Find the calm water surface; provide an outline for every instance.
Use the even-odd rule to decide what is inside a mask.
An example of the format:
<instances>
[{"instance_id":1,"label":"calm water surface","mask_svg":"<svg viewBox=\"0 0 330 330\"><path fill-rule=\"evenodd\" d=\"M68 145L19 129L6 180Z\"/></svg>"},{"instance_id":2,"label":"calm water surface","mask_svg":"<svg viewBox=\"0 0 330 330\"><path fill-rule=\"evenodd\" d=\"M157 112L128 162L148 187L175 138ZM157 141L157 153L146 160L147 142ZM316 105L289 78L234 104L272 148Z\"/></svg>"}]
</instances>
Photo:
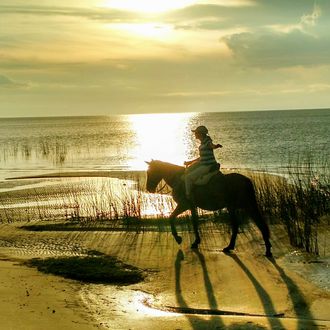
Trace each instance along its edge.
<instances>
[{"instance_id":1,"label":"calm water surface","mask_svg":"<svg viewBox=\"0 0 330 330\"><path fill-rule=\"evenodd\" d=\"M224 147L215 151L218 161L226 168L248 168L258 170L278 171L289 164L291 160L308 153L309 157L323 161L329 159L330 125L330 110L277 111L220 113L155 114L102 117L69 117L0 119L0 178L39 174L52 172L114 170L138 170L145 169L145 160L158 159L182 165L183 161L197 156L197 142L190 130L199 125L207 126L215 143L221 143Z\"/></svg>"}]
</instances>

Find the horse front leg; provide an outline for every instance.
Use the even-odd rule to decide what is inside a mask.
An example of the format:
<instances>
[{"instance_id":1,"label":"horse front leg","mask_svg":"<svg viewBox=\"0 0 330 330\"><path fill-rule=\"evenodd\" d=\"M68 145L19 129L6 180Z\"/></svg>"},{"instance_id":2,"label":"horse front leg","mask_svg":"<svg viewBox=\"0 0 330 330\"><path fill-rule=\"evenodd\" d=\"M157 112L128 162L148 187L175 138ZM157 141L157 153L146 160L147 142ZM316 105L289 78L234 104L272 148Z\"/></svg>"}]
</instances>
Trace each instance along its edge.
<instances>
[{"instance_id":1,"label":"horse front leg","mask_svg":"<svg viewBox=\"0 0 330 330\"><path fill-rule=\"evenodd\" d=\"M195 235L195 240L191 246L192 249L196 249L200 243L201 241L198 228L198 214L196 208L192 208L194 209L191 209L192 222Z\"/></svg>"},{"instance_id":2,"label":"horse front leg","mask_svg":"<svg viewBox=\"0 0 330 330\"><path fill-rule=\"evenodd\" d=\"M183 206L179 204L178 204L175 209L171 214L169 218L171 227L171 231L174 238L178 244L181 244L182 240L182 237L178 235L175 225L174 221L177 216L182 213L188 209Z\"/></svg>"},{"instance_id":3,"label":"horse front leg","mask_svg":"<svg viewBox=\"0 0 330 330\"><path fill-rule=\"evenodd\" d=\"M235 248L235 245L239 227L239 224L237 216L235 210L229 209L229 214L231 223L232 231L230 242L228 246L223 249L223 252L227 253L228 252L229 252Z\"/></svg>"}]
</instances>

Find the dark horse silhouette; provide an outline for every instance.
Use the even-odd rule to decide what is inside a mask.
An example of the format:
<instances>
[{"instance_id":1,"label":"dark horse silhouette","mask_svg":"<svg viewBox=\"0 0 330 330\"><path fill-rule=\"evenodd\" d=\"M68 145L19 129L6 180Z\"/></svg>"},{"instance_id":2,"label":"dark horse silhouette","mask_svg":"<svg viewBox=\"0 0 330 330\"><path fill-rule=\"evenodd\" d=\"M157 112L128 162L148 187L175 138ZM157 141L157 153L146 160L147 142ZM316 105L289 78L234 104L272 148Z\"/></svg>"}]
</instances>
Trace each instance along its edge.
<instances>
[{"instance_id":1,"label":"dark horse silhouette","mask_svg":"<svg viewBox=\"0 0 330 330\"><path fill-rule=\"evenodd\" d=\"M213 176L207 184L202 186L194 186L193 193L193 204L186 199L184 184L182 179L185 169L184 167L156 160L146 163L150 166L147 171L147 190L152 193L156 192L157 186L162 179L172 188L172 195L177 205L175 209L170 216L171 231L178 245L182 242L182 238L177 233L174 223L174 219L180 214L189 209L191 212L192 220L195 236L195 240L191 247L196 249L201 242L198 229L198 220L197 207L206 210L219 210L226 207L229 213L232 227L232 233L229 245L222 250L228 252L234 249L239 226L238 213L239 210L244 210L248 216L252 218L261 232L266 246L266 256L272 256L271 249L269 229L267 224L260 213L257 203L254 188L250 179L243 175L237 173L223 174L220 172Z\"/></svg>"}]
</instances>

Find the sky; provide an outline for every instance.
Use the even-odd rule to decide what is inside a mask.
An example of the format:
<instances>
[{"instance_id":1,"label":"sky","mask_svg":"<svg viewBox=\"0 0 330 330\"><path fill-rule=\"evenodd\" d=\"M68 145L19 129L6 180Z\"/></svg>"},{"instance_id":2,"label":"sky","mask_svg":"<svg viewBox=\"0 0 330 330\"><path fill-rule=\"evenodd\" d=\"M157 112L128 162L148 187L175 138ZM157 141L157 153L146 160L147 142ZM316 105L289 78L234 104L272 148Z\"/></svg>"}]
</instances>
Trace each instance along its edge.
<instances>
[{"instance_id":1,"label":"sky","mask_svg":"<svg viewBox=\"0 0 330 330\"><path fill-rule=\"evenodd\" d=\"M122 113L192 112L269 110L315 108L330 108L330 0L322 0L168 0L0 0L0 117L82 115L108 115Z\"/></svg>"}]
</instances>

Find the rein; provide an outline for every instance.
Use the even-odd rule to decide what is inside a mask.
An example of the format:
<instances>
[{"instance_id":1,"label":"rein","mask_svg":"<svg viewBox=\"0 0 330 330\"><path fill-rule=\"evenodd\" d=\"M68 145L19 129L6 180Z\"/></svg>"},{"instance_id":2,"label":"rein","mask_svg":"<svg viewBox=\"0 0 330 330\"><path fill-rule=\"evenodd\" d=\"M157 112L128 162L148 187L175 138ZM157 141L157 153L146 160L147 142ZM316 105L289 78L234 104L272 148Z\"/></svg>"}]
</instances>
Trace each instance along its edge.
<instances>
[{"instance_id":1,"label":"rein","mask_svg":"<svg viewBox=\"0 0 330 330\"><path fill-rule=\"evenodd\" d=\"M155 189L157 193L161 193L164 189L167 184L172 189L174 188L172 187L177 185L178 175L182 175L183 173L184 168L179 167L179 166L168 163L166 163L159 161L153 161L153 164L158 167L155 167L155 171L157 170L161 177L161 179L165 181L165 182L159 189ZM164 193L168 194L172 191L168 190ZM159 181L158 185L161 182Z\"/></svg>"},{"instance_id":2,"label":"rein","mask_svg":"<svg viewBox=\"0 0 330 330\"><path fill-rule=\"evenodd\" d=\"M166 187L167 184L166 181L160 189L157 189L156 193L158 194L162 192L165 187ZM164 193L167 194L170 192L168 191L166 192Z\"/></svg>"}]
</instances>

